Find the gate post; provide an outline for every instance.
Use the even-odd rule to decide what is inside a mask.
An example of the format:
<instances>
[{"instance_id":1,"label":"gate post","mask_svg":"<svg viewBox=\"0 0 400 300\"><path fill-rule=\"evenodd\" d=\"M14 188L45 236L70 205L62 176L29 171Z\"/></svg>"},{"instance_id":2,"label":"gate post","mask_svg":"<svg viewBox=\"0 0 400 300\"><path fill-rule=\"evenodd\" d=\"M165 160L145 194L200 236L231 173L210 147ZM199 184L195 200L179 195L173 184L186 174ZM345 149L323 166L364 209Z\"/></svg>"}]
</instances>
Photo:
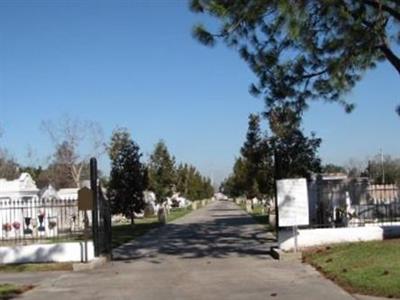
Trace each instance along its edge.
<instances>
[{"instance_id":1,"label":"gate post","mask_svg":"<svg viewBox=\"0 0 400 300\"><path fill-rule=\"evenodd\" d=\"M97 171L97 162L96 158L91 158L90 161L90 183L91 189L93 192L93 197L92 220L92 230L94 249L94 253L95 257L98 257L100 253L99 252L99 229L98 206L98 193L97 176L98 178Z\"/></svg>"},{"instance_id":2,"label":"gate post","mask_svg":"<svg viewBox=\"0 0 400 300\"><path fill-rule=\"evenodd\" d=\"M277 180L281 179L281 174L279 156L274 146L274 154L273 152L274 158L274 195L275 215L276 220L275 218L276 225L275 223L276 239L279 244L279 209L277 196Z\"/></svg>"}]
</instances>

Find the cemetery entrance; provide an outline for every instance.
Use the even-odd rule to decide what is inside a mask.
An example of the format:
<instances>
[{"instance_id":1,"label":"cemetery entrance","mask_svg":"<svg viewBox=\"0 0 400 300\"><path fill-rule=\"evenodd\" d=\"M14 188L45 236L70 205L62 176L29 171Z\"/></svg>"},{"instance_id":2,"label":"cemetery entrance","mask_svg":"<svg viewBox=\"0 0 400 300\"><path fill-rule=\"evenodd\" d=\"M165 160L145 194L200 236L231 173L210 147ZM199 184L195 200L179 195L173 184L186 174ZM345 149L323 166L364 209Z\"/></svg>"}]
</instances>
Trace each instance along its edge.
<instances>
[{"instance_id":1,"label":"cemetery entrance","mask_svg":"<svg viewBox=\"0 0 400 300\"><path fill-rule=\"evenodd\" d=\"M92 224L93 222L92 231L93 239L95 256L97 257L103 255L107 256L111 258L112 252L112 235L111 212L110 204L108 200L103 193L101 185L99 182L98 177L97 161L94 157L90 161L90 177L91 189L93 193Z\"/></svg>"}]
</instances>

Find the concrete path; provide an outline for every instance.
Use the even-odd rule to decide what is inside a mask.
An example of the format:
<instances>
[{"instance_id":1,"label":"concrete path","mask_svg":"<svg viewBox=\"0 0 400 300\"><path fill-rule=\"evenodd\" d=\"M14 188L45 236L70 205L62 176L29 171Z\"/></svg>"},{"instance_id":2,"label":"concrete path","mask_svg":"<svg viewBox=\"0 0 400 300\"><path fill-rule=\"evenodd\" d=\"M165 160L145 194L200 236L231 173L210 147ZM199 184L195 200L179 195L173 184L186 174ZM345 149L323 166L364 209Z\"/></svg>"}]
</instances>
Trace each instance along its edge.
<instances>
[{"instance_id":1,"label":"concrete path","mask_svg":"<svg viewBox=\"0 0 400 300\"><path fill-rule=\"evenodd\" d=\"M41 285L24 295L21 299L55 299L59 300L84 299L142 299L146 300L167 299L244 299L248 300L267 299L304 299L345 300L354 298L328 280L324 279L312 268L297 262L282 262L274 260L269 256L270 240L263 227L254 223L253 219L243 212L234 203L222 201L213 203L177 221L157 229L137 240L115 250L115 256L118 260L92 271L68 273L43 281Z\"/></svg>"}]
</instances>

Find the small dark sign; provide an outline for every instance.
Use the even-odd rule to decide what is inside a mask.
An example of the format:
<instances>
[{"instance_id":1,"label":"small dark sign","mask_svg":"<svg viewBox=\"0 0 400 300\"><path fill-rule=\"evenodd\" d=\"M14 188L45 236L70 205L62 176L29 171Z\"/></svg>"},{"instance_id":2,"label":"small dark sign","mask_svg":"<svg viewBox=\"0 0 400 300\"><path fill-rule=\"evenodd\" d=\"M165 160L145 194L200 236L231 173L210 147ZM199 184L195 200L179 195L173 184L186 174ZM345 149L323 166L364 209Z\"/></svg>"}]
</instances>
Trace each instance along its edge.
<instances>
[{"instance_id":1,"label":"small dark sign","mask_svg":"<svg viewBox=\"0 0 400 300\"><path fill-rule=\"evenodd\" d=\"M92 210L93 206L93 194L92 190L86 187L84 187L79 190L78 191L78 209L81 210Z\"/></svg>"}]
</instances>

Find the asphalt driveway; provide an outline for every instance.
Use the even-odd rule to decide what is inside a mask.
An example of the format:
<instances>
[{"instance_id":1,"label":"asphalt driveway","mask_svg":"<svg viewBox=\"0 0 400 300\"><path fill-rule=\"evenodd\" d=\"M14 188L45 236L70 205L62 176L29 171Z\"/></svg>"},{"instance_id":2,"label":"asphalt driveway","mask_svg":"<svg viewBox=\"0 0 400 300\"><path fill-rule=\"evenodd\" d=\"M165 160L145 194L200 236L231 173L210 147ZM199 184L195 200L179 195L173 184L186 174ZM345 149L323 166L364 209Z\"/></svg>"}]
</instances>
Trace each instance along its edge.
<instances>
[{"instance_id":1,"label":"asphalt driveway","mask_svg":"<svg viewBox=\"0 0 400 300\"><path fill-rule=\"evenodd\" d=\"M64 273L42 281L39 286L24 295L21 299L55 299L59 300L84 299L142 299L146 300L167 299L263 299L304 299L313 300L354 299L353 297L322 276L312 268L299 262L283 262L272 259L268 252L273 241L263 226L255 223L253 219L233 203L225 201L218 201L211 204L165 226L161 227L130 243L124 245L113 251L116 260L96 270L81 272Z\"/></svg>"}]
</instances>

